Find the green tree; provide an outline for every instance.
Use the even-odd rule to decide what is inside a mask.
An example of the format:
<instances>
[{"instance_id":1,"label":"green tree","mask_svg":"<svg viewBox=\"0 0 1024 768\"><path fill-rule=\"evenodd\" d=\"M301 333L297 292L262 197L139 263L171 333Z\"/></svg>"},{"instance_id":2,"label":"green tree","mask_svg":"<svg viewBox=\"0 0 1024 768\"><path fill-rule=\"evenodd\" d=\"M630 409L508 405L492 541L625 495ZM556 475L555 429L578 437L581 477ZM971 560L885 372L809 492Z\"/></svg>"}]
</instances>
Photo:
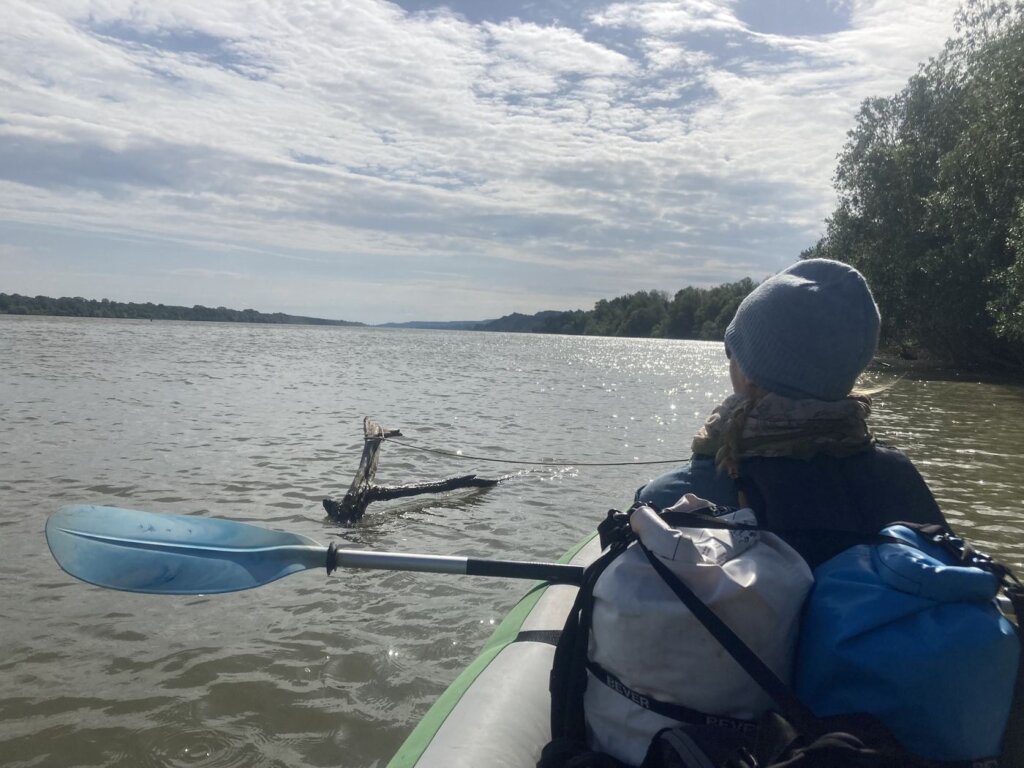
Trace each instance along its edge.
<instances>
[{"instance_id":1,"label":"green tree","mask_svg":"<svg viewBox=\"0 0 1024 768\"><path fill-rule=\"evenodd\" d=\"M707 289L689 287L680 289L670 301L667 294L659 290L642 291L608 300L599 300L590 312L578 311L562 313L546 318L539 328L538 332L592 335L721 340L740 302L755 286L752 280L746 278L740 281Z\"/></svg>"},{"instance_id":2,"label":"green tree","mask_svg":"<svg viewBox=\"0 0 1024 768\"><path fill-rule=\"evenodd\" d=\"M1014 235L1024 191L1024 3L969 0L957 15L957 35L892 98L867 100L862 106L839 161L835 179L839 200L823 239L804 255L836 258L854 264L870 278L883 314L883 338L889 343L916 343L947 359L967 363L1019 365L1024 361L1024 326L1020 314L1021 267L1016 266L1021 238Z\"/></svg>"}]
</instances>

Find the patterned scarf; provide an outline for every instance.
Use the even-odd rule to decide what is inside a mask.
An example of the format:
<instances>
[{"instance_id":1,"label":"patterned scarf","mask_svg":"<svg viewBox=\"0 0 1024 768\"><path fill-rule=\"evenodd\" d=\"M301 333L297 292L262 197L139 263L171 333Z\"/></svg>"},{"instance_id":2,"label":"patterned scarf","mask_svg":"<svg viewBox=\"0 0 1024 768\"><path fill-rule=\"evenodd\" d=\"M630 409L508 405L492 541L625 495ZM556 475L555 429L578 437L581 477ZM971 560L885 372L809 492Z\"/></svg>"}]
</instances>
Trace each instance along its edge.
<instances>
[{"instance_id":1,"label":"patterned scarf","mask_svg":"<svg viewBox=\"0 0 1024 768\"><path fill-rule=\"evenodd\" d=\"M870 399L863 397L851 396L839 401L796 400L769 393L756 401L735 393L715 409L694 438L692 447L695 454L714 456L718 465L726 469L733 478L738 477L739 459L754 456L810 459L819 453L840 458L862 451L874 444L874 438L866 422L871 410Z\"/></svg>"}]
</instances>

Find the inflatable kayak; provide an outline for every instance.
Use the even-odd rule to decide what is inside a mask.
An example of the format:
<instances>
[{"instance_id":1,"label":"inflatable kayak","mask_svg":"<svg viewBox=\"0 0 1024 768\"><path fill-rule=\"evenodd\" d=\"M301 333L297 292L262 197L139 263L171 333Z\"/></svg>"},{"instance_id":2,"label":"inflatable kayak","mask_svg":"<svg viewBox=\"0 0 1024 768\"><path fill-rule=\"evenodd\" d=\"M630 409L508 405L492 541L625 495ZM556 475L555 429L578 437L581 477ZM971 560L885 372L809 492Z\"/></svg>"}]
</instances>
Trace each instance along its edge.
<instances>
[{"instance_id":1,"label":"inflatable kayak","mask_svg":"<svg viewBox=\"0 0 1024 768\"><path fill-rule=\"evenodd\" d=\"M480 768L535 768L542 747L550 740L550 697L548 684L557 640L577 593L576 586L538 583L516 604L497 628L480 654L435 702L389 763L387 768ZM559 562L585 566L601 553L596 535L569 551Z\"/></svg>"}]
</instances>

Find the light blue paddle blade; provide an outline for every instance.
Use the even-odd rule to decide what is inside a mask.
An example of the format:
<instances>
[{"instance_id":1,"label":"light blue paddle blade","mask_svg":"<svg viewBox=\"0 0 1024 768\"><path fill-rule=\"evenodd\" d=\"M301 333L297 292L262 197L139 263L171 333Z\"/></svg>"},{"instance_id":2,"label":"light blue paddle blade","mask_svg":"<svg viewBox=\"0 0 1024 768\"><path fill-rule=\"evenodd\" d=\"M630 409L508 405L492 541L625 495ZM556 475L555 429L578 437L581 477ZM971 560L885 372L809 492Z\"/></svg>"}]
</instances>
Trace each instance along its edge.
<instances>
[{"instance_id":1,"label":"light blue paddle blade","mask_svg":"<svg viewBox=\"0 0 1024 768\"><path fill-rule=\"evenodd\" d=\"M224 519L169 515L110 507L78 505L63 508L48 519L46 526L47 543L56 561L70 575L98 586L127 591L160 594L209 594L251 589L299 571L325 567L327 548L304 536L272 530Z\"/></svg>"}]
</instances>

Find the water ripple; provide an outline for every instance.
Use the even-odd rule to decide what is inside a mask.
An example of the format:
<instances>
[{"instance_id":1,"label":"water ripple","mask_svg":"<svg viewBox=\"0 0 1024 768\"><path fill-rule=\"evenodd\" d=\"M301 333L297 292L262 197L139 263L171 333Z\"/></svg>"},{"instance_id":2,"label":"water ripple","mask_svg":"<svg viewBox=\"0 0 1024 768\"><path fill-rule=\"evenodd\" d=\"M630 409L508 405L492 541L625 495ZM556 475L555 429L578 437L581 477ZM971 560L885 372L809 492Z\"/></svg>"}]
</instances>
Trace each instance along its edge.
<instances>
[{"instance_id":1,"label":"water ripple","mask_svg":"<svg viewBox=\"0 0 1024 768\"><path fill-rule=\"evenodd\" d=\"M692 434L730 387L720 343L306 327L2 317L4 414L0 415L0 480L4 557L0 559L0 754L5 765L186 766L383 765L443 688L473 659L505 611L525 589L523 582L398 572L342 571L300 573L256 590L226 595L166 598L114 593L74 582L53 565L41 533L46 516L64 503L104 503L162 512L226 516L357 548L532 560L551 560L592 529L610 507L628 506L635 488L667 469L661 466L583 467L582 462L653 460L687 456ZM1024 559L1024 525L1018 511L1024 424L1024 394L1020 388L904 379L878 397L875 421L879 435L905 449L920 466L944 509L980 545L1020 566ZM377 479L381 484L400 484L461 474L514 475L497 487L373 504L360 523L344 527L325 518L319 499L345 493L360 460L363 415L402 429L409 440L450 451L515 460L569 460L575 467L503 465L418 452L384 443Z\"/></svg>"}]
</instances>

